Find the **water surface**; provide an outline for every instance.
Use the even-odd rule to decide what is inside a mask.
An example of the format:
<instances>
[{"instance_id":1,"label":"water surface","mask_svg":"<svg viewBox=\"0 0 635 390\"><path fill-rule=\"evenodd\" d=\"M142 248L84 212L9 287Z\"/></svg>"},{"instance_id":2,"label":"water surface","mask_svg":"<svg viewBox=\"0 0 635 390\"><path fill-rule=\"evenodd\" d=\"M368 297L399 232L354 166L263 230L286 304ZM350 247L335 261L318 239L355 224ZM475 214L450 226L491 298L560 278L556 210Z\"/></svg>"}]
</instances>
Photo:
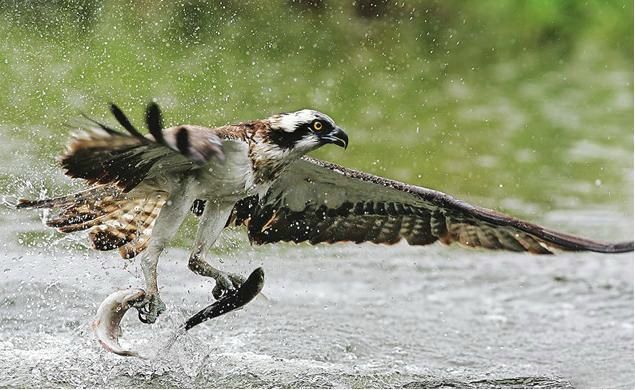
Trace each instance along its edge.
<instances>
[{"instance_id":1,"label":"water surface","mask_svg":"<svg viewBox=\"0 0 635 390\"><path fill-rule=\"evenodd\" d=\"M462 9L463 29L450 30L442 12L403 20L397 27L386 21L361 21L339 12L319 29L304 29L301 36L314 45L299 44L295 32L321 19L291 10L274 23L267 16L252 29L251 20L226 14L218 22L218 35L203 31L196 42L170 38L169 10L120 11L127 8L108 3L84 25L46 17L31 19L2 11L0 54L0 103L0 194L5 200L65 193L82 186L66 180L53 161L63 148L70 129L64 125L83 112L110 124L106 102L118 102L138 124L147 101L155 97L165 110L167 125L187 123L214 125L265 117L271 113L309 107L329 113L350 135L350 149L324 148L315 155L350 167L448 192L459 198L568 232L617 242L633 238L633 57L615 53L616 46L632 47L632 39L602 40L607 36L580 35L565 53L556 43L525 46L522 36L509 35L501 18L500 35ZM238 311L200 325L176 342L168 354L160 352L179 324L210 302L213 283L191 273L185 264L195 222L188 221L160 263L160 285L168 310L154 326L142 325L132 314L125 319L123 344L154 358L146 361L115 356L100 349L88 328L100 302L114 290L144 285L139 267L110 253L88 251L85 235L63 236L43 227L37 213L0 208L0 387L635 387L633 360L633 255L567 254L545 257L432 246L423 248L345 244L329 246L284 245L250 248L241 230L226 234L215 253L224 269L247 274L260 265L266 270L265 295ZM419 32L421 17L440 25L442 41ZM501 45L508 41L521 46L518 56L502 54Z\"/></svg>"}]
</instances>

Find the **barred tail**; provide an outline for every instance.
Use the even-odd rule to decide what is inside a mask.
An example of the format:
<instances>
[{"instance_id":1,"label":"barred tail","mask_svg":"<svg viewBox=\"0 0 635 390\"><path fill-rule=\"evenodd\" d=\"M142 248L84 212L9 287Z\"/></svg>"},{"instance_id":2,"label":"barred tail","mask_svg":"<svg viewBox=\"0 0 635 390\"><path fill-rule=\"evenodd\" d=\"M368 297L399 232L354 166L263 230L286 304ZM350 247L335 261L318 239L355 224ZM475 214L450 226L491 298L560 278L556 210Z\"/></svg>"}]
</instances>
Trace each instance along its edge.
<instances>
[{"instance_id":1,"label":"barred tail","mask_svg":"<svg viewBox=\"0 0 635 390\"><path fill-rule=\"evenodd\" d=\"M60 197L38 200L19 199L16 208L21 209L42 209L47 208L51 209L56 208L66 208L70 206L83 204L89 201L93 201L97 199L103 199L109 197L113 197L117 195L121 192L118 188L111 186L97 186L72 194Z\"/></svg>"},{"instance_id":2,"label":"barred tail","mask_svg":"<svg viewBox=\"0 0 635 390\"><path fill-rule=\"evenodd\" d=\"M129 198L114 186L99 186L78 193L56 198L33 201L23 199L18 202L17 208L47 208L59 210L55 216L47 220L46 224L64 233L70 233L90 229L89 236L95 249L105 251L119 248L120 255L127 259L134 257L146 248L156 219L162 207L166 201L166 195L160 192L144 197Z\"/></svg>"}]
</instances>

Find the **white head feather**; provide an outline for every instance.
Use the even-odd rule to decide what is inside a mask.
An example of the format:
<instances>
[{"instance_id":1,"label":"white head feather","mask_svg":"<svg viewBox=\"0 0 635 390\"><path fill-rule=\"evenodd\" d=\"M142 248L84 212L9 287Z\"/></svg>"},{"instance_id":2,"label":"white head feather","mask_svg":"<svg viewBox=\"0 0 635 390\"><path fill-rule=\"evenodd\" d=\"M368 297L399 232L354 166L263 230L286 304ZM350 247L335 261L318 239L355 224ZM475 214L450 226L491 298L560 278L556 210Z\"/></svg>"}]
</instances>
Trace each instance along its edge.
<instances>
[{"instance_id":1,"label":"white head feather","mask_svg":"<svg viewBox=\"0 0 635 390\"><path fill-rule=\"evenodd\" d=\"M330 122L334 127L336 123L327 115L317 111L309 109L303 109L301 110L289 113L283 113L275 115L269 118L269 120L273 128L277 128L286 132L294 132L300 124L308 124L317 119Z\"/></svg>"}]
</instances>

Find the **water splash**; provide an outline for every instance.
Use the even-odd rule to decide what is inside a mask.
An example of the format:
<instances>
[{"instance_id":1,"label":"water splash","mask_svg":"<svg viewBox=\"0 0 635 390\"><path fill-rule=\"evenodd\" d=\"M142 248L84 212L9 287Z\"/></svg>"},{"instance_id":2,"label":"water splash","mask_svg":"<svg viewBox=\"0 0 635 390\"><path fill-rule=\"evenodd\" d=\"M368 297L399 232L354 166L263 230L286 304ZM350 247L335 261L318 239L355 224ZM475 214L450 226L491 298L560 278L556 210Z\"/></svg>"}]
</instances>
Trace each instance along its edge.
<instances>
[{"instance_id":1,"label":"water splash","mask_svg":"<svg viewBox=\"0 0 635 390\"><path fill-rule=\"evenodd\" d=\"M170 336L167 339L166 343L158 350L157 355L158 357L167 355L170 351L176 342L183 336L187 334L187 332L184 327L181 326L172 332Z\"/></svg>"},{"instance_id":2,"label":"water splash","mask_svg":"<svg viewBox=\"0 0 635 390\"><path fill-rule=\"evenodd\" d=\"M18 199L16 196L12 195L1 195L0 198L0 206L4 206L11 209L15 209L18 203Z\"/></svg>"}]
</instances>

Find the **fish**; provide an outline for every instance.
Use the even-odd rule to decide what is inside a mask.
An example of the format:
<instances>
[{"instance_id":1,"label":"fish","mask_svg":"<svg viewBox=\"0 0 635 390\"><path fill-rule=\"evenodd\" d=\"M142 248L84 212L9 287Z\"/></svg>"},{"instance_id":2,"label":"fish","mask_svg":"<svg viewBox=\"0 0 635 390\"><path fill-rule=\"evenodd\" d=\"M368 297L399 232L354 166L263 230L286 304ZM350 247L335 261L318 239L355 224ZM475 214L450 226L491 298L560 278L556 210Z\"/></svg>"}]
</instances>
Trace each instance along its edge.
<instances>
[{"instance_id":1,"label":"fish","mask_svg":"<svg viewBox=\"0 0 635 390\"><path fill-rule=\"evenodd\" d=\"M98 308L96 317L92 324L93 331L101 346L108 351L123 356L128 356L144 358L136 352L122 348L118 340L121 335L121 328L120 324L125 314L130 308L135 307L142 302L145 297L145 291L141 289L127 289L114 292L105 299ZM241 308L255 298L261 291L264 285L264 270L260 267L253 271L245 281L235 290L227 292L222 298L201 310L186 321L177 331L168 343L167 351L180 336L192 328L208 320Z\"/></svg>"},{"instance_id":2,"label":"fish","mask_svg":"<svg viewBox=\"0 0 635 390\"><path fill-rule=\"evenodd\" d=\"M255 298L261 291L264 285L264 272L262 268L258 266L249 276L237 289L226 293L221 299L204 308L188 319L181 328L187 331L207 320L215 318L232 311L241 308Z\"/></svg>"},{"instance_id":3,"label":"fish","mask_svg":"<svg viewBox=\"0 0 635 390\"><path fill-rule=\"evenodd\" d=\"M101 346L108 351L123 356L141 357L138 353L133 351L122 348L118 340L122 333L120 324L126 312L134 305L139 303L145 298L145 293L144 289L133 288L117 291L111 294L102 302L97 311L96 317L91 326L94 333Z\"/></svg>"}]
</instances>

